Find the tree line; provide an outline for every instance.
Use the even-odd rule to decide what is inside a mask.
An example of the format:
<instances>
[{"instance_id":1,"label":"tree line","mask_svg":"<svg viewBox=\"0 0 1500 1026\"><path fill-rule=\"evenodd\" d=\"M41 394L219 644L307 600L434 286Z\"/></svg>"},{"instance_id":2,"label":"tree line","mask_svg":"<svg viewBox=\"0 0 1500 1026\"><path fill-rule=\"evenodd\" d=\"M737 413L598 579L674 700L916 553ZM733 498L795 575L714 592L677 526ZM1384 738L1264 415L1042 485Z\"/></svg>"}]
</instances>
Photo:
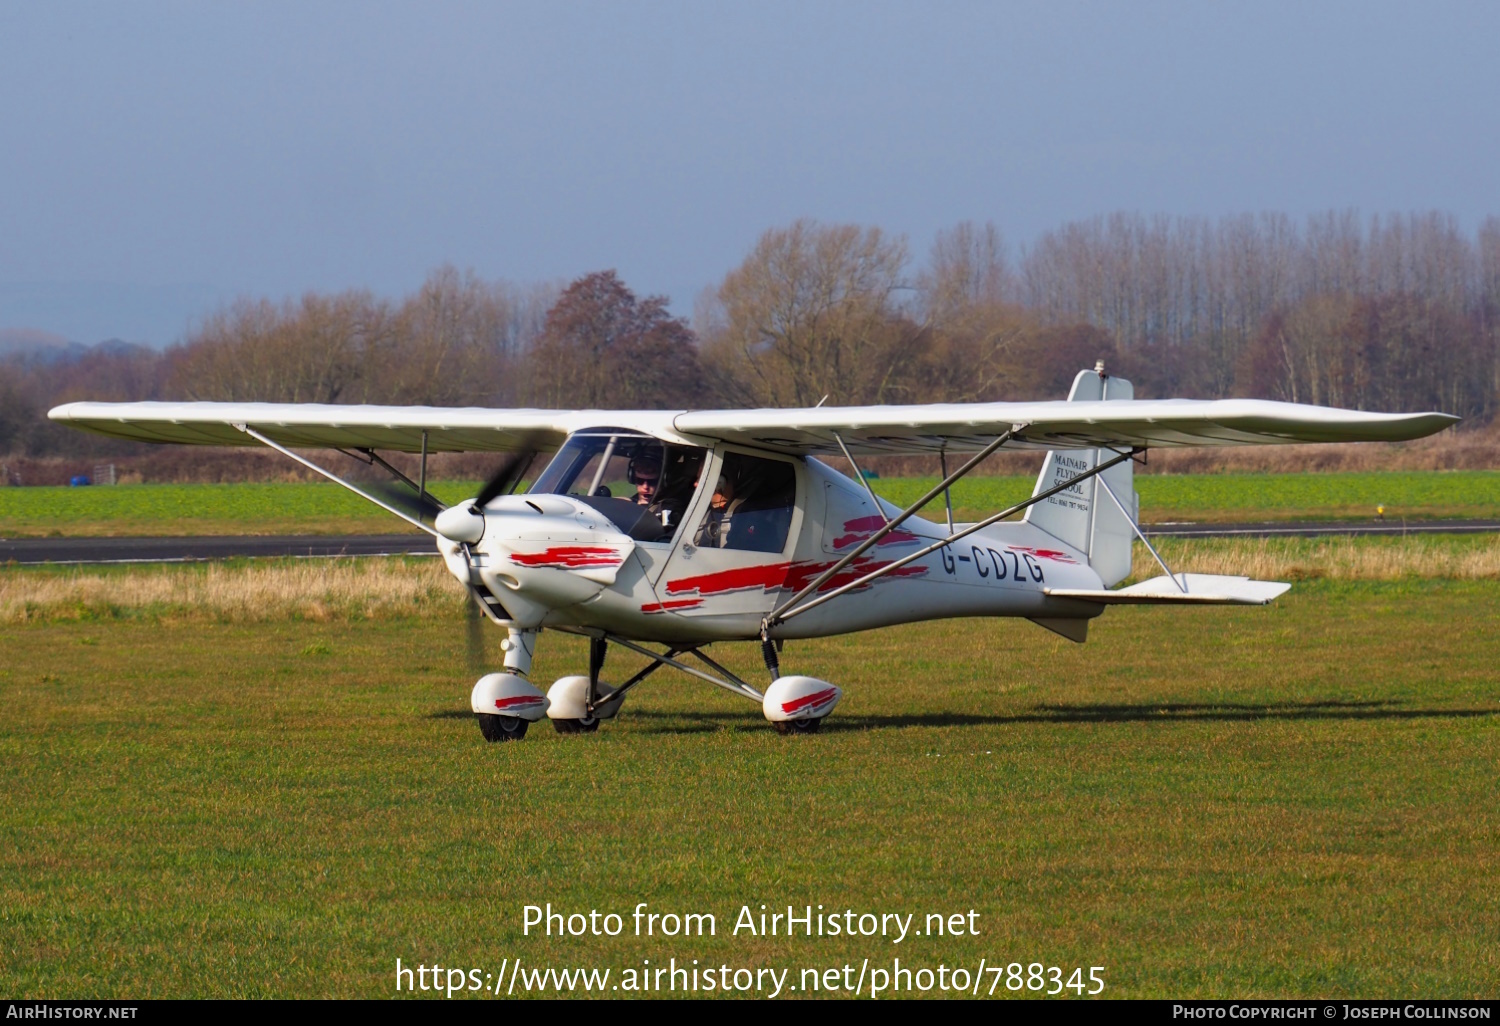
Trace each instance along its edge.
<instances>
[{"instance_id":1,"label":"tree line","mask_svg":"<svg viewBox=\"0 0 1500 1026\"><path fill-rule=\"evenodd\" d=\"M673 315L664 296L639 297L612 270L590 273L569 284L517 285L442 268L399 302L356 291L283 301L244 299L213 313L172 347L102 345L73 360L17 355L0 362L0 453L110 452L109 444L46 423L46 408L70 400L204 399L297 402L623 408L954 402L1061 397L1075 371L1099 361L1136 382L1138 396L1248 396L1380 410L1442 409L1481 422L1492 418L1500 398L1500 218L1488 218L1472 236L1440 212L1365 218L1333 211L1299 222L1279 213L1211 219L1114 215L1069 223L1014 253L995 225L963 223L939 234L923 260L914 260L906 240L872 227L801 221L765 232L739 266L699 297L691 320Z\"/></svg>"}]
</instances>

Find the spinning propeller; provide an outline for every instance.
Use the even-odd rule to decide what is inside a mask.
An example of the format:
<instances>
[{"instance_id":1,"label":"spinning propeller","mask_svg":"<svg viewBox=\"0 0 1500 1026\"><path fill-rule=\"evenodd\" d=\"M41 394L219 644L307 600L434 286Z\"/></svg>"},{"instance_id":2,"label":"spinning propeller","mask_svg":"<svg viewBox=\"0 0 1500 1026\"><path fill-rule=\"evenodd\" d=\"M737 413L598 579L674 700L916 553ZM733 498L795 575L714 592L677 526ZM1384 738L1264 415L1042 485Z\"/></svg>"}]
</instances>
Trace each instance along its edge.
<instances>
[{"instance_id":1,"label":"spinning propeller","mask_svg":"<svg viewBox=\"0 0 1500 1026\"><path fill-rule=\"evenodd\" d=\"M473 672L483 672L486 663L485 638L482 621L483 613L476 588L484 586L474 571L468 545L483 534L484 509L490 501L513 490L537 454L533 439L529 437L522 439L522 446L510 455L482 487L473 500L453 507L441 507L430 517L440 534L463 544L466 556L470 560L469 600L466 604L466 650L469 669Z\"/></svg>"},{"instance_id":2,"label":"spinning propeller","mask_svg":"<svg viewBox=\"0 0 1500 1026\"><path fill-rule=\"evenodd\" d=\"M534 448L535 439L531 435L521 439L521 448L517 449L497 470L476 496L472 504L482 510L488 503L498 496L510 493L519 482L526 469L535 457L538 450Z\"/></svg>"}]
</instances>

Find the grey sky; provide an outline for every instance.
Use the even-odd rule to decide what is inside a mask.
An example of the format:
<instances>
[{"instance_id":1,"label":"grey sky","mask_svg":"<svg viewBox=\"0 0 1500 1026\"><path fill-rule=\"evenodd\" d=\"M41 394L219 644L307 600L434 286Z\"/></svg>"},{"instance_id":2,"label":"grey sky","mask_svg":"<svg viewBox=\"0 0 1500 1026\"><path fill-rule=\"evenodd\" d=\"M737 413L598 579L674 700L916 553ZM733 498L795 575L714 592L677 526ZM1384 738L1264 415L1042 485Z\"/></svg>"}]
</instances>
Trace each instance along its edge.
<instances>
[{"instance_id":1,"label":"grey sky","mask_svg":"<svg viewBox=\"0 0 1500 1026\"><path fill-rule=\"evenodd\" d=\"M761 231L801 216L878 225L907 234L919 255L936 231L964 219L996 221L1017 245L1066 220L1114 210L1212 215L1249 210L1451 210L1467 228L1497 212L1500 4L1371 3L1266 4L668 3L46 3L0 0L0 327L33 326L89 343L112 335L164 344L222 298L359 287L400 296L442 262L525 283L615 266L638 293L668 292L679 310L741 260Z\"/></svg>"}]
</instances>

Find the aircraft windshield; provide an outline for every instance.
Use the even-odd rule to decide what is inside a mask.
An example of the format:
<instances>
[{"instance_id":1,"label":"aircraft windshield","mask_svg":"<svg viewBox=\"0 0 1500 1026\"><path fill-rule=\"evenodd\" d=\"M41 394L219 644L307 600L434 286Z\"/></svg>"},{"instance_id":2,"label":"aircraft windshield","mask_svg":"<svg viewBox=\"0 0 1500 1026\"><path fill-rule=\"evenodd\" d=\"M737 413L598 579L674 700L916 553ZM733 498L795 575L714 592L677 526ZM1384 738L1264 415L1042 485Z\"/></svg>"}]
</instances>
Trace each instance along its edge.
<instances>
[{"instance_id":1,"label":"aircraft windshield","mask_svg":"<svg viewBox=\"0 0 1500 1026\"><path fill-rule=\"evenodd\" d=\"M529 491L533 493L568 495L582 500L609 518L616 527L637 541L671 541L694 492L706 453L703 448L667 444L638 432L603 428L573 434L563 445Z\"/></svg>"}]
</instances>

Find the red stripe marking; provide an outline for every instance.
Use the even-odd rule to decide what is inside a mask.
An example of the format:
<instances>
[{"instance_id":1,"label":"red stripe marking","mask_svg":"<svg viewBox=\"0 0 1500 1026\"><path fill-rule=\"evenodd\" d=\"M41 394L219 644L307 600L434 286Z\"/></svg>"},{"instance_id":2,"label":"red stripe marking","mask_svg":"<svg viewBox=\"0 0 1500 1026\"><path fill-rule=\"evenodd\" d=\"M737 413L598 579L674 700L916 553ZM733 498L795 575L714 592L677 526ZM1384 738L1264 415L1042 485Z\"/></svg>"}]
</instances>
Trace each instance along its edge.
<instances>
[{"instance_id":1,"label":"red stripe marking","mask_svg":"<svg viewBox=\"0 0 1500 1026\"><path fill-rule=\"evenodd\" d=\"M522 695L508 698L497 699L495 703L496 709L506 709L524 706L532 706L541 704L543 699L539 697Z\"/></svg>"},{"instance_id":2,"label":"red stripe marking","mask_svg":"<svg viewBox=\"0 0 1500 1026\"><path fill-rule=\"evenodd\" d=\"M830 687L782 704L782 711L786 714L791 714L807 708L815 708L835 698L839 692L836 687Z\"/></svg>"},{"instance_id":3,"label":"red stripe marking","mask_svg":"<svg viewBox=\"0 0 1500 1026\"><path fill-rule=\"evenodd\" d=\"M525 567L570 569L575 568L618 566L624 559L619 551L612 548L584 546L559 546L549 548L540 553L516 553L509 556L511 562Z\"/></svg>"},{"instance_id":4,"label":"red stripe marking","mask_svg":"<svg viewBox=\"0 0 1500 1026\"><path fill-rule=\"evenodd\" d=\"M671 600L664 602L644 604L641 608L641 612L649 614L671 610L692 608L701 605L703 600L699 598L690 598L692 599Z\"/></svg>"},{"instance_id":5,"label":"red stripe marking","mask_svg":"<svg viewBox=\"0 0 1500 1026\"><path fill-rule=\"evenodd\" d=\"M1078 561L1065 552L1059 550L1043 549L1011 545L1010 549L1030 554L1036 557L1065 563L1076 564Z\"/></svg>"},{"instance_id":6,"label":"red stripe marking","mask_svg":"<svg viewBox=\"0 0 1500 1026\"><path fill-rule=\"evenodd\" d=\"M784 587L796 591L804 587L820 574L833 566L835 560L766 564L669 581L665 589L668 594L691 592L706 596L757 588L769 591ZM855 561L820 587L819 591L826 591L854 581L868 573L889 565L893 561L862 558ZM915 564L909 564L889 572L890 577L913 577L927 574L927 567Z\"/></svg>"},{"instance_id":7,"label":"red stripe marking","mask_svg":"<svg viewBox=\"0 0 1500 1026\"><path fill-rule=\"evenodd\" d=\"M832 544L836 551L864 541L885 525L885 518L876 515L846 521L843 525L843 530L847 533L835 539ZM876 547L914 542L918 540L917 536L903 530L898 529L883 537Z\"/></svg>"},{"instance_id":8,"label":"red stripe marking","mask_svg":"<svg viewBox=\"0 0 1500 1026\"><path fill-rule=\"evenodd\" d=\"M736 568L730 570L671 581L666 586L667 593L698 592L701 596L758 587L768 590L783 586L792 563L777 563L750 567Z\"/></svg>"},{"instance_id":9,"label":"red stripe marking","mask_svg":"<svg viewBox=\"0 0 1500 1026\"><path fill-rule=\"evenodd\" d=\"M878 560L867 557L861 557L835 575L818 588L819 592L825 592L849 584L870 573L890 565L893 560ZM785 582L787 588L796 591L800 590L833 565L835 561L796 563ZM927 574L927 567L913 563L889 571L885 577L913 577Z\"/></svg>"}]
</instances>

